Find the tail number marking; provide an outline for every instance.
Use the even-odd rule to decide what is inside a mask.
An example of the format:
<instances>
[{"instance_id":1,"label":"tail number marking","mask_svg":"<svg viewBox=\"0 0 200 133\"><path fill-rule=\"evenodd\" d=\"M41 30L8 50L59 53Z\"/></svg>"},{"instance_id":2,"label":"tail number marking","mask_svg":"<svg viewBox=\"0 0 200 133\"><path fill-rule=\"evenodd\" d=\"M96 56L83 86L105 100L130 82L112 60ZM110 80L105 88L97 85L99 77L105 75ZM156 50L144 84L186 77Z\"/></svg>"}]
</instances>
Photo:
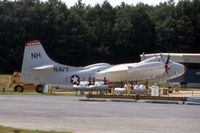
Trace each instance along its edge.
<instances>
[{"instance_id":1,"label":"tail number marking","mask_svg":"<svg viewBox=\"0 0 200 133\"><path fill-rule=\"evenodd\" d=\"M41 58L41 53L39 52L33 52L35 53L31 53L31 57L32 59L36 59Z\"/></svg>"}]
</instances>

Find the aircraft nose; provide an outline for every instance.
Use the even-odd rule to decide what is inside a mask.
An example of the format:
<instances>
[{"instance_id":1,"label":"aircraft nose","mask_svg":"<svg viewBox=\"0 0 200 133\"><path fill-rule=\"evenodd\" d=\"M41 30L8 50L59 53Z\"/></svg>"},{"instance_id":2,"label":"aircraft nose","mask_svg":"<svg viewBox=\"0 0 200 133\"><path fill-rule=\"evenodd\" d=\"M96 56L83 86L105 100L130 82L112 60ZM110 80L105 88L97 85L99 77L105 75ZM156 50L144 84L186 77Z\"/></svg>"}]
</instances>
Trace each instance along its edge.
<instances>
[{"instance_id":1,"label":"aircraft nose","mask_svg":"<svg viewBox=\"0 0 200 133\"><path fill-rule=\"evenodd\" d=\"M168 79L172 79L180 76L184 74L185 72L185 66L183 64L172 62L174 63L170 64L170 69L169 73L170 77L169 75L170 78Z\"/></svg>"}]
</instances>

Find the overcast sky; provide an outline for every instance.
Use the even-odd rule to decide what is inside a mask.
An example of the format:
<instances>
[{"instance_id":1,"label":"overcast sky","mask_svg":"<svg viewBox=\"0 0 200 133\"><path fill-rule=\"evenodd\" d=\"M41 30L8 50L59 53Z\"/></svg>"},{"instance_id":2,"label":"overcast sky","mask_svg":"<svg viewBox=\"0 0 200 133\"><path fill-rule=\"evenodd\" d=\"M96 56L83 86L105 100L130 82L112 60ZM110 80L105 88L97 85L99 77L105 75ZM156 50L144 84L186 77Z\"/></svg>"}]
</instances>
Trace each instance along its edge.
<instances>
[{"instance_id":1,"label":"overcast sky","mask_svg":"<svg viewBox=\"0 0 200 133\"><path fill-rule=\"evenodd\" d=\"M122 4L120 3L124 1L127 5L128 4L132 5L131 4L135 5L140 2L150 5L156 5L160 3L160 2L164 2L169 0L107 0L112 6L116 6ZM101 4L106 0L83 0L81 1L87 5L89 5L93 6L97 3ZM68 7L70 7L74 5L77 1L78 0L60 0L64 2L65 2ZM175 0L175 2L177 2L180 0Z\"/></svg>"}]
</instances>

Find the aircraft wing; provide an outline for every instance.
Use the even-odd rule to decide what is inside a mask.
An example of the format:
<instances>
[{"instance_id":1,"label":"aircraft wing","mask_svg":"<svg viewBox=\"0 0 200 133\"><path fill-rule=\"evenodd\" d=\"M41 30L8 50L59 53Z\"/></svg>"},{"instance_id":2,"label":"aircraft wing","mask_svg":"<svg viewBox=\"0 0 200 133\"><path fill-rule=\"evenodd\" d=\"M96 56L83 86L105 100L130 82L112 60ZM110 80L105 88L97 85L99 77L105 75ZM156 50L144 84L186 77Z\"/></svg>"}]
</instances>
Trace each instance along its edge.
<instances>
[{"instance_id":1,"label":"aircraft wing","mask_svg":"<svg viewBox=\"0 0 200 133\"><path fill-rule=\"evenodd\" d=\"M127 64L123 64L121 65L116 65L114 66L99 72L98 73L98 74L105 73L109 73L121 71L125 71L128 70L128 65Z\"/></svg>"},{"instance_id":2,"label":"aircraft wing","mask_svg":"<svg viewBox=\"0 0 200 133\"><path fill-rule=\"evenodd\" d=\"M138 71L136 72L147 70L151 70L160 69L164 70L164 63L160 62L149 62L147 63L132 63L126 64L116 65L114 66L99 72L98 74L109 73L124 71L128 71L130 74L130 72L134 72Z\"/></svg>"},{"instance_id":3,"label":"aircraft wing","mask_svg":"<svg viewBox=\"0 0 200 133\"><path fill-rule=\"evenodd\" d=\"M163 74L165 69L165 64L161 62L149 62L147 63L138 63L131 66L128 66L128 72L131 73L137 72L152 71L156 70L159 71L159 70L163 71Z\"/></svg>"}]
</instances>

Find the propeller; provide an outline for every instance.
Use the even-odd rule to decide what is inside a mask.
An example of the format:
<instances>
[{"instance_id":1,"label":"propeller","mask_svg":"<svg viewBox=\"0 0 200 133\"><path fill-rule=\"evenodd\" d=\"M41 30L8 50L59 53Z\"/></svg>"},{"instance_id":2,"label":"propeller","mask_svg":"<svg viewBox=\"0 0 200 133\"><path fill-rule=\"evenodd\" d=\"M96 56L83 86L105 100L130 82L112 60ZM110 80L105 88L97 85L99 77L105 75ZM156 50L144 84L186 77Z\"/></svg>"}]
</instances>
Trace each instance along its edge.
<instances>
[{"instance_id":1,"label":"propeller","mask_svg":"<svg viewBox=\"0 0 200 133\"><path fill-rule=\"evenodd\" d=\"M170 69L169 64L168 66L170 59L170 55L167 56L166 61L163 57L161 53L160 55L161 56L160 60L161 58L160 62L161 60L164 64L164 67L165 71L161 79L164 81L165 73L167 76L168 77L169 77L169 73L168 72ZM167 79L167 81L168 81L168 80Z\"/></svg>"},{"instance_id":2,"label":"propeller","mask_svg":"<svg viewBox=\"0 0 200 133\"><path fill-rule=\"evenodd\" d=\"M170 58L170 55L168 55L165 63L165 71L167 74L169 76L168 70L169 72L170 68L169 66L168 66Z\"/></svg>"},{"instance_id":3,"label":"propeller","mask_svg":"<svg viewBox=\"0 0 200 133\"><path fill-rule=\"evenodd\" d=\"M168 55L166 60L165 64L168 64L170 59L170 55Z\"/></svg>"}]
</instances>

